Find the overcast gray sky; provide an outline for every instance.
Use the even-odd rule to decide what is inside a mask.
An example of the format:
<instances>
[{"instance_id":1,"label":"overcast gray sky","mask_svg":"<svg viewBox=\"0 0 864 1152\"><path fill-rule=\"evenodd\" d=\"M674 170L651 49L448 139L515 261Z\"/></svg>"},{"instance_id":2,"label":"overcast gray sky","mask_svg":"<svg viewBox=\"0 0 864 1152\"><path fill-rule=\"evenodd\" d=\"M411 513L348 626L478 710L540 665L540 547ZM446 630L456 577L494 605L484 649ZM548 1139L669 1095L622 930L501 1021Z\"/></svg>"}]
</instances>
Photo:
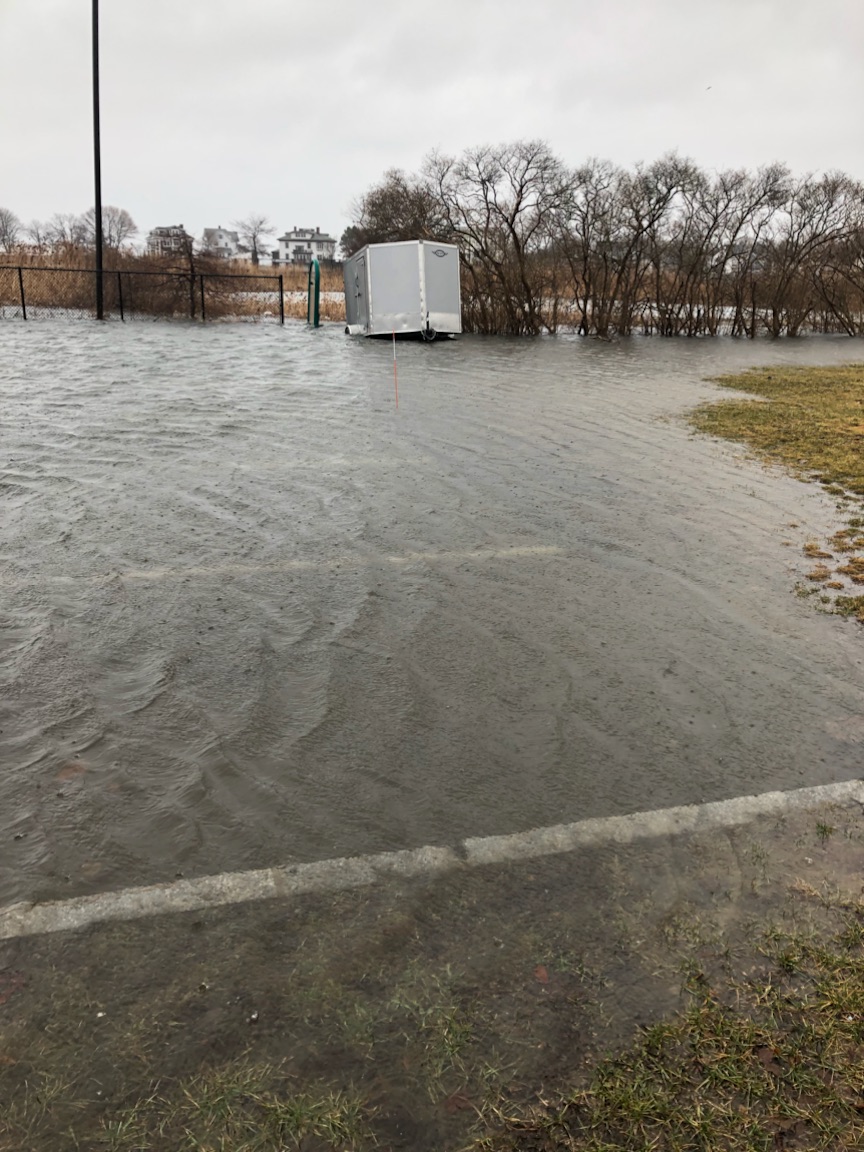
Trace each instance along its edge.
<instances>
[{"instance_id":1,"label":"overcast gray sky","mask_svg":"<svg viewBox=\"0 0 864 1152\"><path fill-rule=\"evenodd\" d=\"M798 172L839 168L864 180L864 0L432 0L427 4L393 0L290 2L283 0L102 0L103 198L130 211L143 233L155 224L182 223L194 233L257 210L267 213L279 230L309 224L338 234L347 222L351 201L392 165L414 169L432 147L455 152L468 145L528 137L544 137L568 163L598 155L626 165L675 149L711 169L786 161ZM59 212L80 212L92 204L90 0L0 0L0 202L26 221Z\"/></svg>"}]
</instances>

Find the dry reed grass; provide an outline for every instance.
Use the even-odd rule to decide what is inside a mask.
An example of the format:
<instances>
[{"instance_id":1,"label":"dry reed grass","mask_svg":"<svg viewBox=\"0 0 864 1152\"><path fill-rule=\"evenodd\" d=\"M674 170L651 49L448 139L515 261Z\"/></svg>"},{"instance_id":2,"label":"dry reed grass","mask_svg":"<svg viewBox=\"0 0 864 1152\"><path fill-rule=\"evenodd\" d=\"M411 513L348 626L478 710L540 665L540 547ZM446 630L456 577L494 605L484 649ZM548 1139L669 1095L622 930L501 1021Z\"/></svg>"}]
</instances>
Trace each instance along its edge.
<instances>
[{"instance_id":1,"label":"dry reed grass","mask_svg":"<svg viewBox=\"0 0 864 1152\"><path fill-rule=\"evenodd\" d=\"M259 267L243 262L230 262L214 258L162 259L123 252L107 252L103 287L106 312L131 318L137 315L202 319L257 319L279 318L280 279L284 295L284 313L287 318L306 319L307 268L303 267ZM95 273L91 266L92 253L71 249L48 255L26 251L12 254L0 268L0 308L21 312L21 283L29 316L53 312L91 316L95 310ZM321 320L344 322L341 266L326 266L321 269Z\"/></svg>"}]
</instances>

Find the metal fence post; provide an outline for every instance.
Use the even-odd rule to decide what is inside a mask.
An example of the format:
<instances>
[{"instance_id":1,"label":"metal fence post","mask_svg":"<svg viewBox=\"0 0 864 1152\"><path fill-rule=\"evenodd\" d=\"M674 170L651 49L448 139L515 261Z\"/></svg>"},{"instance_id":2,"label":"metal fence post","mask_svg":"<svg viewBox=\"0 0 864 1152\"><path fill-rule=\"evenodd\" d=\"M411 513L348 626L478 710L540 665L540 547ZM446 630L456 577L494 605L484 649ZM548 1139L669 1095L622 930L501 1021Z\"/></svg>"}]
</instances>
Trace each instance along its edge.
<instances>
[{"instance_id":1,"label":"metal fence post","mask_svg":"<svg viewBox=\"0 0 864 1152\"><path fill-rule=\"evenodd\" d=\"M22 313L22 318L26 321L27 317L24 287L22 268L19 266L17 270L18 272L19 289Z\"/></svg>"},{"instance_id":2,"label":"metal fence post","mask_svg":"<svg viewBox=\"0 0 864 1152\"><path fill-rule=\"evenodd\" d=\"M117 273L118 301L121 321L125 321L124 310L122 286L122 274L119 270Z\"/></svg>"},{"instance_id":3,"label":"metal fence post","mask_svg":"<svg viewBox=\"0 0 864 1152\"><path fill-rule=\"evenodd\" d=\"M284 281L283 274L279 274L278 278L279 284L279 295L280 317L280 324L284 326L285 319L284 302Z\"/></svg>"},{"instance_id":4,"label":"metal fence post","mask_svg":"<svg viewBox=\"0 0 864 1152\"><path fill-rule=\"evenodd\" d=\"M200 292L201 314L202 322L206 320L205 307L205 297L204 274L201 274L199 278L200 282Z\"/></svg>"},{"instance_id":5,"label":"metal fence post","mask_svg":"<svg viewBox=\"0 0 864 1152\"><path fill-rule=\"evenodd\" d=\"M96 276L95 287L96 319L104 320L103 243L102 193L101 178L100 96L99 75L99 0L92 0L92 79L95 200L94 209L94 231Z\"/></svg>"}]
</instances>

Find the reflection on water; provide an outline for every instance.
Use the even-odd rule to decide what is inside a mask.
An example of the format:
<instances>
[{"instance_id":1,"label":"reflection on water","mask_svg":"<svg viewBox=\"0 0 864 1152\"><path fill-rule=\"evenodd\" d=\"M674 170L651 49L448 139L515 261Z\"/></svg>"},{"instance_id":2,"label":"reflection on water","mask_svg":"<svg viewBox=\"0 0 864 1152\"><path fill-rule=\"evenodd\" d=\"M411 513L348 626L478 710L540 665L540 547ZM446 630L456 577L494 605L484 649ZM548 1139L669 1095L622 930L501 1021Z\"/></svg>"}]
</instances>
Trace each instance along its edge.
<instances>
[{"instance_id":1,"label":"reflection on water","mask_svg":"<svg viewBox=\"0 0 864 1152\"><path fill-rule=\"evenodd\" d=\"M568 339L528 342L481 340L400 348L400 408L394 411L390 347L346 339L339 328L9 325L0 332L4 414L1 644L4 708L0 746L0 900L52 896L174 876L452 840L599 815L852 777L860 773L864 692L861 639L855 625L819 615L792 596L802 541L828 524L833 506L820 492L747 461L740 450L689 435L680 414L713 391L704 376L754 363L844 361L862 354L844 339L779 344L634 340L611 345Z\"/></svg>"}]
</instances>

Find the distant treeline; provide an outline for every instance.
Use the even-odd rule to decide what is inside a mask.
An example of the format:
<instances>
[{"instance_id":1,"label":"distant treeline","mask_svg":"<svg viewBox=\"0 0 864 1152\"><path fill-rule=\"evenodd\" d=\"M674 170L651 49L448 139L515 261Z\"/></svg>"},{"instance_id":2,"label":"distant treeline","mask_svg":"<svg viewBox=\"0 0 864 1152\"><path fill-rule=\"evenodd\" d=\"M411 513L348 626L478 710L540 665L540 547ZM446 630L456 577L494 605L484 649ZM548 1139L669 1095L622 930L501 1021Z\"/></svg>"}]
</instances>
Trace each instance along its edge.
<instances>
[{"instance_id":1,"label":"distant treeline","mask_svg":"<svg viewBox=\"0 0 864 1152\"><path fill-rule=\"evenodd\" d=\"M672 154L628 170L598 159L570 169L541 141L523 141L492 147L471 148L457 158L432 152L416 175L392 169L354 205L353 222L341 239L346 255L366 243L423 237L457 242L462 250L463 316L466 329L489 334L533 335L568 328L603 338L637 332L664 335L794 336L809 330L864 335L864 186L843 173L795 176L781 163L750 171L705 172L691 161Z\"/></svg>"}]
</instances>

